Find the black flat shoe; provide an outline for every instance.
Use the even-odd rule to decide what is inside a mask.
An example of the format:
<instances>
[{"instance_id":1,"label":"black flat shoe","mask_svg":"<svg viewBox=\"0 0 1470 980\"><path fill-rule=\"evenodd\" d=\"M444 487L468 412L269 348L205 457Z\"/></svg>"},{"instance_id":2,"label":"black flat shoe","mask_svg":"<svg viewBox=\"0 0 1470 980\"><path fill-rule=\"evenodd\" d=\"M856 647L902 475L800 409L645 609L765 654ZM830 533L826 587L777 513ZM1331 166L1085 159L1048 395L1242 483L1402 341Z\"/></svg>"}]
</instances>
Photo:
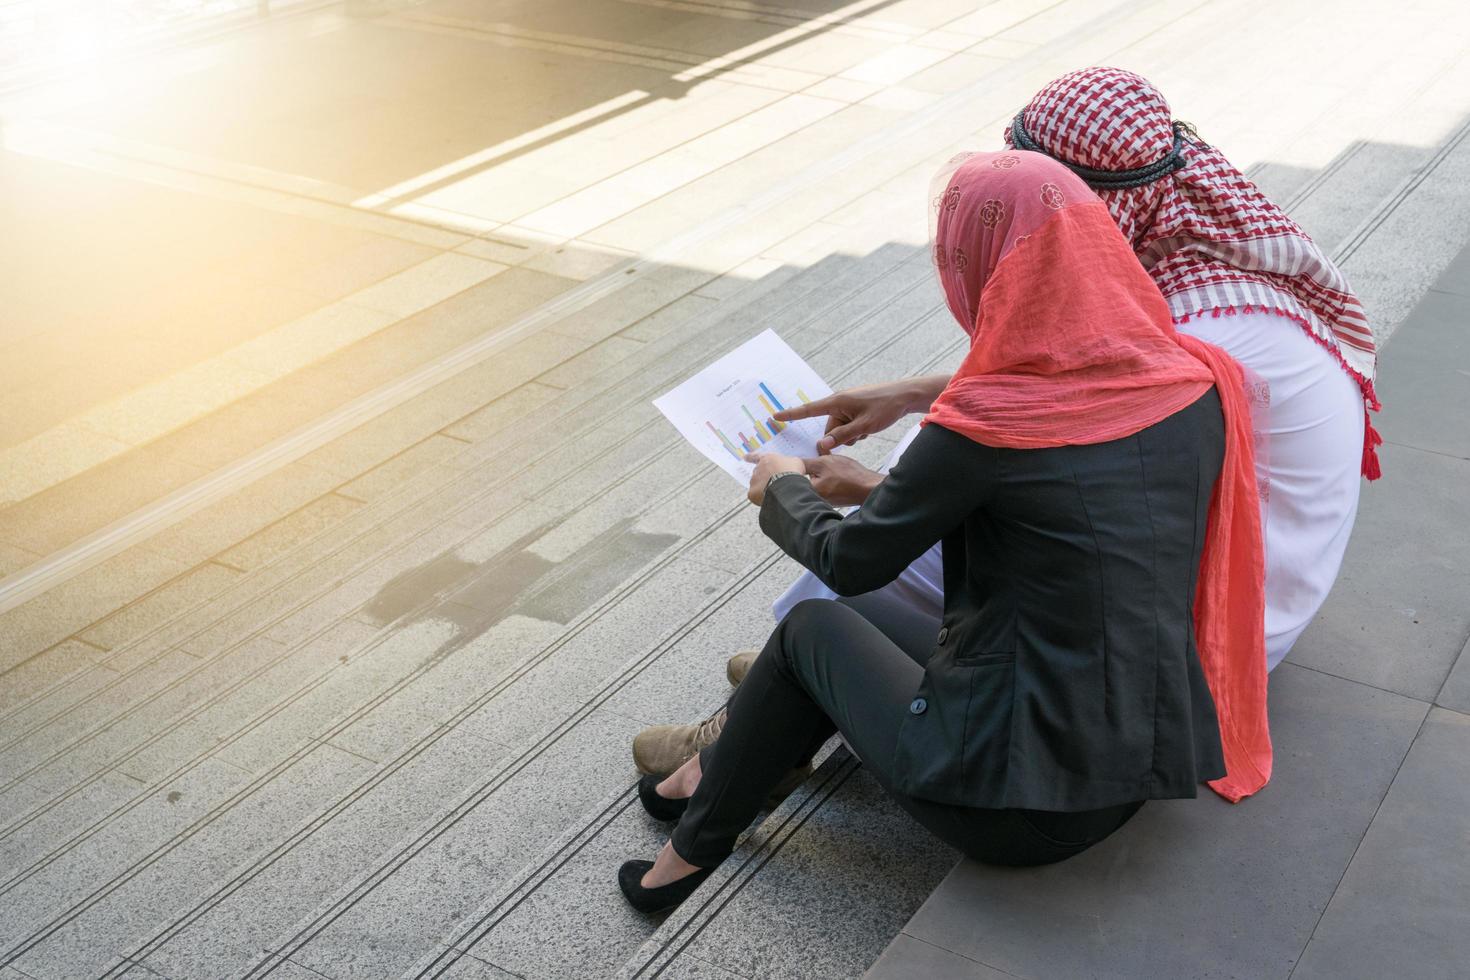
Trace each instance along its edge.
<instances>
[{"instance_id":1,"label":"black flat shoe","mask_svg":"<svg viewBox=\"0 0 1470 980\"><path fill-rule=\"evenodd\" d=\"M639 780L638 787L639 799L649 815L660 821L673 822L678 820L688 807L689 799L673 799L662 797L656 791L656 787L668 777L646 775Z\"/></svg>"},{"instance_id":2,"label":"black flat shoe","mask_svg":"<svg viewBox=\"0 0 1470 980\"><path fill-rule=\"evenodd\" d=\"M620 888L630 905L638 911L649 914L660 913L674 908L688 898L714 869L700 869L681 879L656 888L646 888L641 885L642 877L654 866L652 861L635 860L626 862L621 866L618 877Z\"/></svg>"}]
</instances>

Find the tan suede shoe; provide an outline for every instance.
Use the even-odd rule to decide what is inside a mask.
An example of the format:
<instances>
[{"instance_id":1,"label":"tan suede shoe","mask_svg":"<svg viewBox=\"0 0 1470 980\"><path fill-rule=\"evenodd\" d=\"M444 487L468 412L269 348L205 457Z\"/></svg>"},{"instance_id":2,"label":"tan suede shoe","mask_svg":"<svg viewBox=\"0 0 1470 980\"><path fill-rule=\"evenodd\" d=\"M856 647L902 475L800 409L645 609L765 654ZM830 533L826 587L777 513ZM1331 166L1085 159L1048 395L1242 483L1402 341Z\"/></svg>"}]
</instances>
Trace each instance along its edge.
<instances>
[{"instance_id":1,"label":"tan suede shoe","mask_svg":"<svg viewBox=\"0 0 1470 980\"><path fill-rule=\"evenodd\" d=\"M732 686L738 686L747 674L760 652L759 650L746 650L735 654L727 663L727 677Z\"/></svg>"},{"instance_id":2,"label":"tan suede shoe","mask_svg":"<svg viewBox=\"0 0 1470 980\"><path fill-rule=\"evenodd\" d=\"M648 727L634 737L633 754L635 765L641 774L665 776L674 772L696 753L715 741L725 724L726 713L723 708L698 725L664 725Z\"/></svg>"},{"instance_id":3,"label":"tan suede shoe","mask_svg":"<svg viewBox=\"0 0 1470 980\"><path fill-rule=\"evenodd\" d=\"M635 765L642 774L665 776L675 771L691 757L716 740L726 721L726 712L723 708L698 725L673 725L651 726L634 737L633 748ZM766 809L773 809L811 774L812 768L808 765L792 769L772 791L766 802Z\"/></svg>"}]
</instances>

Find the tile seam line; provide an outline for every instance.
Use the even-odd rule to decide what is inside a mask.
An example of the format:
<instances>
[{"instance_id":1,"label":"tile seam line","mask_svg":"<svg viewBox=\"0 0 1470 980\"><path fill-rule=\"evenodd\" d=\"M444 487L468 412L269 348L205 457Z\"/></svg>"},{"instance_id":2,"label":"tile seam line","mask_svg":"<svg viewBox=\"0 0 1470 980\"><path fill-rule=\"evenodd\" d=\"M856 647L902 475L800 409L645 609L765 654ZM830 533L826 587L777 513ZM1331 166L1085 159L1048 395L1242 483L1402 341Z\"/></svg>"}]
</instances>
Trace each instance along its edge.
<instances>
[{"instance_id":1,"label":"tile seam line","mask_svg":"<svg viewBox=\"0 0 1470 980\"><path fill-rule=\"evenodd\" d=\"M1009 977L1015 977L1019 980L1027 980L1022 976L999 968L970 956L960 953L911 933L907 932L906 927L901 929L899 934L905 936L914 941L984 967Z\"/></svg>"},{"instance_id":2,"label":"tile seam line","mask_svg":"<svg viewBox=\"0 0 1470 980\"><path fill-rule=\"evenodd\" d=\"M1295 662L1288 659L1281 662L1298 669L1307 670L1325 677L1344 682L1383 694L1429 706L1434 706L1433 697L1423 697L1384 687L1369 682L1335 673L1323 668Z\"/></svg>"},{"instance_id":3,"label":"tile seam line","mask_svg":"<svg viewBox=\"0 0 1470 980\"><path fill-rule=\"evenodd\" d=\"M1299 949L1291 968L1285 980L1291 980L1301 965L1342 884L1361 850L1364 842L1399 778L1405 762L1427 727L1434 707L1426 704L1426 711L1413 737L1409 740L1395 769L1394 775L1374 808L1373 813L1354 846L1352 854L1344 865L1332 891L1313 924L1312 931Z\"/></svg>"},{"instance_id":4,"label":"tile seam line","mask_svg":"<svg viewBox=\"0 0 1470 980\"><path fill-rule=\"evenodd\" d=\"M408 841L384 863L368 874L360 877L356 885L313 918L309 924L301 928L286 944L298 943L297 949L303 948L380 884L394 874L417 854L417 844L427 846L457 823L482 801L469 802L470 798L483 793L487 796L499 789L499 784L492 786L487 782L454 808L467 805L465 814L448 813ZM718 601L706 605L681 626L676 628L650 651L639 659L635 669L626 670L603 685L601 689L559 725L554 741L558 740L579 724L593 711L604 706L611 698L669 650L689 631L705 621L749 583L771 568L780 555L773 553L751 564L739 575L736 583L724 591ZM174 937L229 896L212 896L196 903L194 908L151 939L145 946L153 946L155 950L172 941ZM500 693L500 687L508 688L508 684L498 681L495 688L477 701L481 707ZM739 509L725 513L716 523L723 524ZM492 779L492 783L499 779L505 768L501 768ZM533 668L534 664L521 674L509 679L511 683ZM152 955L141 947L134 955ZM262 858L251 863L259 872ZM249 879L241 882L241 888L256 876L251 874ZM713 524L700 535L712 533ZM453 720L452 728L457 727L460 721ZM660 562L658 567L663 568L668 562ZM286 958L294 954L294 949Z\"/></svg>"},{"instance_id":5,"label":"tile seam line","mask_svg":"<svg viewBox=\"0 0 1470 980\"><path fill-rule=\"evenodd\" d=\"M1463 462L1470 461L1470 457L1417 445L1397 439L1385 439L1383 444L1395 446L1399 448L1447 459Z\"/></svg>"},{"instance_id":6,"label":"tile seam line","mask_svg":"<svg viewBox=\"0 0 1470 980\"><path fill-rule=\"evenodd\" d=\"M650 47L639 50L624 50L607 45L625 42L609 42L585 35L567 35L528 29L518 30L504 22L483 22L444 15L409 13L384 19L389 26L402 26L411 29L421 24L433 27L446 27L468 34L511 41L525 41L544 46L585 50L594 54L663 62L683 70L703 67L713 61L728 59L728 55L706 56L676 49ZM847 22L825 25L817 30L805 32L798 41L830 33L849 37L853 35L844 31ZM869 39L895 46L913 43L913 38L891 37L884 39ZM736 68L753 63L756 58L738 58L729 63ZM783 26L793 30L806 25L794 23L783 25L761 20L769 26ZM815 74L798 69L785 69L794 73ZM717 65L715 70L726 69L726 65Z\"/></svg>"},{"instance_id":7,"label":"tile seam line","mask_svg":"<svg viewBox=\"0 0 1470 980\"><path fill-rule=\"evenodd\" d=\"M1449 707L1440 703L1440 699L1444 694L1460 660L1470 649L1470 634L1462 643L1460 652L1450 664L1445 676L1438 686L1429 702L1432 707L1440 707L1463 714L1470 715L1470 708Z\"/></svg>"},{"instance_id":8,"label":"tile seam line","mask_svg":"<svg viewBox=\"0 0 1470 980\"><path fill-rule=\"evenodd\" d=\"M739 980L761 980L752 974L736 970L731 966L722 966L709 958L695 953L689 953L688 956L692 959L722 973L728 973Z\"/></svg>"},{"instance_id":9,"label":"tile seam line","mask_svg":"<svg viewBox=\"0 0 1470 980\"><path fill-rule=\"evenodd\" d=\"M895 144L995 85L996 79L1022 73L1033 59L1022 62L1009 62L954 93L810 166L763 193L665 241L644 256L636 257L524 314L506 326L467 343L400 378L347 403L339 409L186 486L14 574L0 580L0 613L6 612L226 496L472 366L520 338L576 312L638 280L654 268L673 263L685 251L797 195L801 191ZM1119 1L1038 50L1037 58L1062 48L1100 24L1112 21L1114 12L1127 5Z\"/></svg>"}]
</instances>

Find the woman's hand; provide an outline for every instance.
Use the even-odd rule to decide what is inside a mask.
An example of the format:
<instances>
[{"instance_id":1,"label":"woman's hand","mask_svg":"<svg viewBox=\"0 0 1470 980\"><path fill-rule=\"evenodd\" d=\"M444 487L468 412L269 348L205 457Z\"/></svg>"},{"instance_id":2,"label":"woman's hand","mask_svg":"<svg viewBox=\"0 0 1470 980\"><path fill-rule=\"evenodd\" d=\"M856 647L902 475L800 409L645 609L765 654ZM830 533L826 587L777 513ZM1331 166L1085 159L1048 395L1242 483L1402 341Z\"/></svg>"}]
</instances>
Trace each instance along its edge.
<instances>
[{"instance_id":1,"label":"woman's hand","mask_svg":"<svg viewBox=\"0 0 1470 980\"><path fill-rule=\"evenodd\" d=\"M775 418L783 422L827 416L826 433L818 442L818 452L824 456L840 445L850 446L860 439L888 428L904 416L913 412L926 411L948 382L948 376L937 375L896 382L864 386L844 391L776 413Z\"/></svg>"},{"instance_id":2,"label":"woman's hand","mask_svg":"<svg viewBox=\"0 0 1470 980\"><path fill-rule=\"evenodd\" d=\"M883 479L883 475L866 467L850 457L842 455L827 455L812 459L803 460L808 475L816 492L835 507L839 507L862 504Z\"/></svg>"},{"instance_id":3,"label":"woman's hand","mask_svg":"<svg viewBox=\"0 0 1470 980\"><path fill-rule=\"evenodd\" d=\"M772 453L751 453L744 458L748 461L756 464L750 483L747 496L752 503L759 506L763 503L766 487L772 477L779 473L785 472L805 474L807 470L803 460L796 457Z\"/></svg>"}]
</instances>

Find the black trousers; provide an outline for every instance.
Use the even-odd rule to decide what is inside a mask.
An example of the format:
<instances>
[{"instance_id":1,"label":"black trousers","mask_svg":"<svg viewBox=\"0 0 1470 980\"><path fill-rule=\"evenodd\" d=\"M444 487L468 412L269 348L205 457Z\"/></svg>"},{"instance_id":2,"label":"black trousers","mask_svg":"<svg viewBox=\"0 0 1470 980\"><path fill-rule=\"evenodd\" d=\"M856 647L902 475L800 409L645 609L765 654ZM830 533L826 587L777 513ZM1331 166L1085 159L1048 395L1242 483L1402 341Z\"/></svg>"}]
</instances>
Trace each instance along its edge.
<instances>
[{"instance_id":1,"label":"black trousers","mask_svg":"<svg viewBox=\"0 0 1470 980\"><path fill-rule=\"evenodd\" d=\"M673 848L687 863L713 868L732 852L739 834L755 819L770 791L791 768L805 763L838 730L884 789L927 830L970 857L989 864L1022 866L1052 863L1079 853L1114 832L1138 810L1142 802L1072 813L962 807L919 800L894 792L891 765L898 733L935 642L940 623L920 613L858 598L835 601L809 600L794 607L773 633L729 703L727 721L719 739L701 752L702 780L672 835Z\"/></svg>"}]
</instances>

